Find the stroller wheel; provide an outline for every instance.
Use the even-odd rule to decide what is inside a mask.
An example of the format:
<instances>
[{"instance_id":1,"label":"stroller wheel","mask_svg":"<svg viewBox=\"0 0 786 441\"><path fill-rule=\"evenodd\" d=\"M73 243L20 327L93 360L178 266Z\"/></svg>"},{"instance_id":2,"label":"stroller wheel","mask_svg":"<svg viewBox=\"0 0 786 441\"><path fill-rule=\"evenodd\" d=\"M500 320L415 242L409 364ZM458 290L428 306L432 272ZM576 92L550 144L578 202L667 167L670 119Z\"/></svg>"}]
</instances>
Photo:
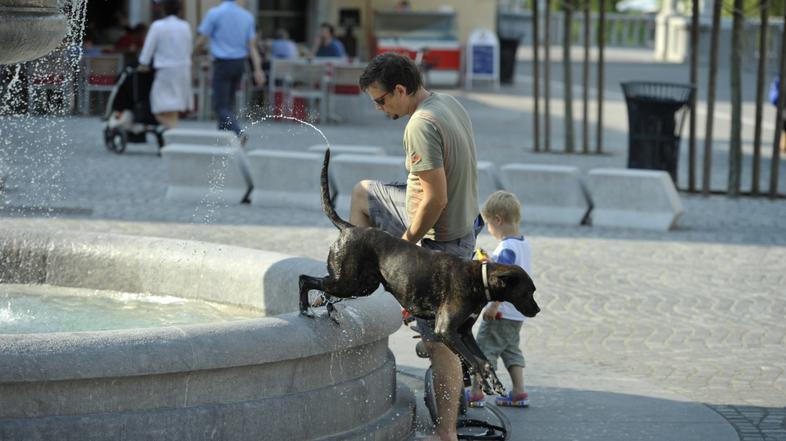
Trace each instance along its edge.
<instances>
[{"instance_id":1,"label":"stroller wheel","mask_svg":"<svg viewBox=\"0 0 786 441\"><path fill-rule=\"evenodd\" d=\"M120 154L125 151L128 139L127 138L127 134L124 130L116 128L112 129L106 128L104 131L105 141L105 145L107 149L115 153Z\"/></svg>"}]
</instances>

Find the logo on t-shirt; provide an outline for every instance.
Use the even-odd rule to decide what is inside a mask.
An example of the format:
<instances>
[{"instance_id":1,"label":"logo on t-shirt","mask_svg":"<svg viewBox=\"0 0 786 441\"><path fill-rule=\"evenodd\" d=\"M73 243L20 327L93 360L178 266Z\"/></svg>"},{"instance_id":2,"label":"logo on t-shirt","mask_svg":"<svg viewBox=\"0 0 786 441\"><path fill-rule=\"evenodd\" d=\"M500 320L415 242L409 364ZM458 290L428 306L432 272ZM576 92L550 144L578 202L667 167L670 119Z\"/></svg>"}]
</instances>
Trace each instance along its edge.
<instances>
[{"instance_id":1,"label":"logo on t-shirt","mask_svg":"<svg viewBox=\"0 0 786 441\"><path fill-rule=\"evenodd\" d=\"M422 159L420 155L418 154L413 152L411 155L410 160L410 165L415 165L421 162Z\"/></svg>"}]
</instances>

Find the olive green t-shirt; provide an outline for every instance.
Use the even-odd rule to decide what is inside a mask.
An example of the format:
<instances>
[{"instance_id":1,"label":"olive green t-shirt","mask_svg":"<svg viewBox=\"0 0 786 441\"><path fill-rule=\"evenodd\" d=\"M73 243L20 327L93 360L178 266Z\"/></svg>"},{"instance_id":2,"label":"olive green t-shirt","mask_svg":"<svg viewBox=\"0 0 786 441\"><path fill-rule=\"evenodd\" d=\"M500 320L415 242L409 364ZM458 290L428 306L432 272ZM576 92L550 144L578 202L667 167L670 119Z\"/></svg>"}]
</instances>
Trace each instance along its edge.
<instances>
[{"instance_id":1,"label":"olive green t-shirt","mask_svg":"<svg viewBox=\"0 0 786 441\"><path fill-rule=\"evenodd\" d=\"M419 180L415 173L444 167L446 177L448 201L446 207L434 226L425 237L440 241L448 241L460 238L473 231L473 224L478 214L477 170L474 134L469 116L463 106L452 96L433 92L428 98L423 101L412 115L405 129L403 141L408 174L406 194L406 207L411 220L414 216L422 199L422 188Z\"/></svg>"}]
</instances>

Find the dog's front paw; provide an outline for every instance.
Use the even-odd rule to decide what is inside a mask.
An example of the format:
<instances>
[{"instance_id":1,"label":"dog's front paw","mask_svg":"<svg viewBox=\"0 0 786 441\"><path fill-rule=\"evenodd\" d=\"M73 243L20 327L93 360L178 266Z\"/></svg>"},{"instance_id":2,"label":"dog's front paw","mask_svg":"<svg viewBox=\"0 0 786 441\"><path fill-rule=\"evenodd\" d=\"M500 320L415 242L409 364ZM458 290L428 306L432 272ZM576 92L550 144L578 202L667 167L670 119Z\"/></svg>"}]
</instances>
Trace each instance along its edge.
<instances>
[{"instance_id":1,"label":"dog's front paw","mask_svg":"<svg viewBox=\"0 0 786 441\"><path fill-rule=\"evenodd\" d=\"M304 309L301 308L300 313L300 315L305 317L312 318L312 319L315 318L315 315L312 309L307 307Z\"/></svg>"}]
</instances>

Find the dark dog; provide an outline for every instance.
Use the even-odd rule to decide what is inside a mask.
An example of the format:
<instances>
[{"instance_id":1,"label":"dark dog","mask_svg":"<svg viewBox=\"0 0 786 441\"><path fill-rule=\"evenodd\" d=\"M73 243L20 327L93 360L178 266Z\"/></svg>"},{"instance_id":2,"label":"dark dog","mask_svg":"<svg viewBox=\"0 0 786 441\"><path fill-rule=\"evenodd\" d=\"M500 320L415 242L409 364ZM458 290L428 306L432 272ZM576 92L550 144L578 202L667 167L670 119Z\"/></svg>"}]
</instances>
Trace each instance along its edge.
<instances>
[{"instance_id":1,"label":"dark dog","mask_svg":"<svg viewBox=\"0 0 786 441\"><path fill-rule=\"evenodd\" d=\"M488 380L492 382L494 391L504 394L504 388L474 339L471 329L484 305L489 301L509 301L526 316L534 317L540 310L533 297L535 286L526 272L518 266L465 260L447 253L431 251L391 235L377 228L355 226L341 219L331 205L328 184L328 168L330 153L327 149L321 174L321 197L324 213L340 231L340 235L330 248L327 264L328 276L321 278L301 275L299 280L301 313L311 317L308 295L310 290L318 290L335 297L367 296L376 290L381 283L388 292L395 296L399 303L416 317L435 321L435 333L442 342L465 361L472 373L479 373L483 378L483 389L492 394Z\"/></svg>"}]
</instances>

